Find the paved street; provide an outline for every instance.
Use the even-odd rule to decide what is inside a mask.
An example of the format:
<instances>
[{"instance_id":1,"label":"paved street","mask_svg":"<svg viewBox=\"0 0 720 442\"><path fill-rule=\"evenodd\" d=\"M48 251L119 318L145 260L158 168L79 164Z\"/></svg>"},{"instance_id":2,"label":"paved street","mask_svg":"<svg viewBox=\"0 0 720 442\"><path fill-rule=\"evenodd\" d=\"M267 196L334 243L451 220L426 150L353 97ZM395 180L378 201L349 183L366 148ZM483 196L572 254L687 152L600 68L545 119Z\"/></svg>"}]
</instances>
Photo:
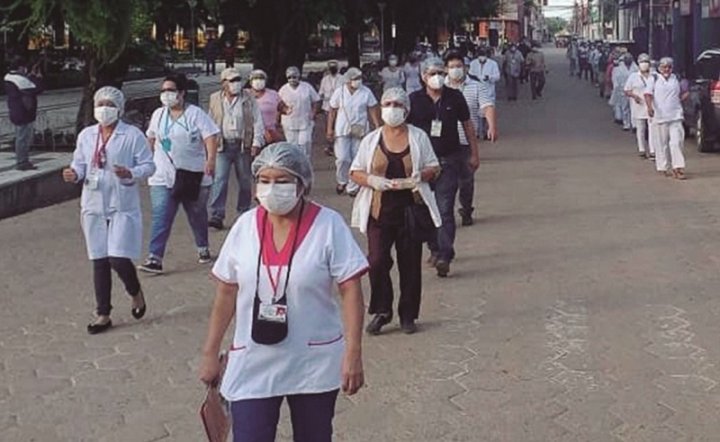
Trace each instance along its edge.
<instances>
[{"instance_id":1,"label":"paved street","mask_svg":"<svg viewBox=\"0 0 720 442\"><path fill-rule=\"evenodd\" d=\"M650 162L637 159L633 137L612 123L609 107L586 82L569 78L563 52L547 49L551 72L544 98L533 103L524 84L518 102L499 101L501 141L483 146L476 196L477 224L458 229L457 254L450 279L438 280L430 269L424 269L424 298L418 334L408 337L392 326L384 335L364 339L367 386L355 398L339 400L335 425L337 441L660 442L718 441L720 432L720 320L720 272L720 156L688 151L688 181L681 182L658 176ZM179 214L165 262L166 276L142 278L150 310L140 323L130 317L130 304L116 279L112 332L91 337L84 331L94 308L91 274L78 221L78 200L0 221L0 420L2 442L107 441L135 442L204 440L197 411L204 391L195 374L214 288L207 275L208 269L197 264L185 215ZM317 145L315 198L349 216L351 200L334 195L333 165ZM283 416L281 441L290 440L288 418ZM210 233L214 251L220 247L224 233ZM149 202L144 199L145 217L149 219Z\"/></svg>"}]
</instances>

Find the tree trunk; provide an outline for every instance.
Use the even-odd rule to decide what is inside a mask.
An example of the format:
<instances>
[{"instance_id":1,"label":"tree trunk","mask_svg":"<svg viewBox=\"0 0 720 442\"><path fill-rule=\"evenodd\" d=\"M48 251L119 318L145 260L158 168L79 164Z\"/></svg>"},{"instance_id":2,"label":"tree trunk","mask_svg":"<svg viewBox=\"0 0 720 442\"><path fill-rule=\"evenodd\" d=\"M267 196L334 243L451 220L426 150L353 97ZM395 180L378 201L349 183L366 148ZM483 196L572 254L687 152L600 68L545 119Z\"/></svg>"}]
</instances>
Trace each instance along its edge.
<instances>
[{"instance_id":1,"label":"tree trunk","mask_svg":"<svg viewBox=\"0 0 720 442\"><path fill-rule=\"evenodd\" d=\"M359 40L362 20L359 0L345 0L346 23L342 30L343 43L347 56L349 66L353 66L360 67L360 55Z\"/></svg>"},{"instance_id":2,"label":"tree trunk","mask_svg":"<svg viewBox=\"0 0 720 442\"><path fill-rule=\"evenodd\" d=\"M86 84L83 90L82 96L76 119L76 136L83 129L88 126L94 124L93 109L94 108L93 97L97 87L98 66L98 62L93 51L86 49L84 55L85 64L83 68L83 73L86 80Z\"/></svg>"}]
</instances>

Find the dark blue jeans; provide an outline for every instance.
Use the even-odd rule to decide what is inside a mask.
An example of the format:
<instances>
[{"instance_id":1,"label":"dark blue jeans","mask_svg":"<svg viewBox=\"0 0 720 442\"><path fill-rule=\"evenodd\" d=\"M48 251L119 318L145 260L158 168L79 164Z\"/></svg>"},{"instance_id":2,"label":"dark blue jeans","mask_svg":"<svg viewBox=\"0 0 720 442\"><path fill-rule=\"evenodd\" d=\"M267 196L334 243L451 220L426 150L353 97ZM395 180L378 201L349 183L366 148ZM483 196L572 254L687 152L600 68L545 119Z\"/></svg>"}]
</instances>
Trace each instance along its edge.
<instances>
[{"instance_id":1,"label":"dark blue jeans","mask_svg":"<svg viewBox=\"0 0 720 442\"><path fill-rule=\"evenodd\" d=\"M293 395L287 396L293 430L293 441L298 442L331 442L333 433L332 422L334 415L338 389L327 393ZM266 398L242 400L231 403L234 442L274 442L276 438L277 425L279 420L280 410L284 396Z\"/></svg>"},{"instance_id":2,"label":"dark blue jeans","mask_svg":"<svg viewBox=\"0 0 720 442\"><path fill-rule=\"evenodd\" d=\"M458 199L461 207L460 211L462 215L470 217L474 210L473 204L474 196L474 171L469 167L462 167L460 170L459 195ZM471 156L471 150L470 146L460 146L465 156L466 165L468 164Z\"/></svg>"},{"instance_id":3,"label":"dark blue jeans","mask_svg":"<svg viewBox=\"0 0 720 442\"><path fill-rule=\"evenodd\" d=\"M162 260L164 256L167 243L169 239L173 223L179 207L182 205L185 211L199 252L207 249L209 245L208 233L207 201L211 186L202 186L197 200L192 202L176 200L171 194L172 190L164 186L152 185L150 189L150 193L152 208L152 218L149 251L149 256Z\"/></svg>"},{"instance_id":4,"label":"dark blue jeans","mask_svg":"<svg viewBox=\"0 0 720 442\"><path fill-rule=\"evenodd\" d=\"M435 195L443 225L438 230L437 240L429 242L428 245L433 255L442 261L450 262L455 258L454 244L456 229L454 209L460 181L469 165L467 161L467 153L460 148L455 153L439 158L442 171L435 183Z\"/></svg>"},{"instance_id":5,"label":"dark blue jeans","mask_svg":"<svg viewBox=\"0 0 720 442\"><path fill-rule=\"evenodd\" d=\"M222 152L218 153L217 158L215 176L211 191L209 205L211 220L223 221L226 213L226 204L230 174L233 166L238 183L238 196L236 208L237 214L240 215L251 208L252 200L252 190L253 180L251 170L252 157L249 150L242 151L238 144L227 144Z\"/></svg>"}]
</instances>

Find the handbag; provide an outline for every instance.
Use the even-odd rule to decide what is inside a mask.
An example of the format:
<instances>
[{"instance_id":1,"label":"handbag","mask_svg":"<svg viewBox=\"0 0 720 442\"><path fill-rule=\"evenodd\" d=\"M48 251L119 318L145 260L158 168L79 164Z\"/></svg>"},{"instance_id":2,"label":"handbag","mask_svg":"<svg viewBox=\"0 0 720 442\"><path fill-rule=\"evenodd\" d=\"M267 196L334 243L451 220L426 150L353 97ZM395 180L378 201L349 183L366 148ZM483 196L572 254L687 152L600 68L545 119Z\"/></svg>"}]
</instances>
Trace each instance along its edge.
<instances>
[{"instance_id":1,"label":"handbag","mask_svg":"<svg viewBox=\"0 0 720 442\"><path fill-rule=\"evenodd\" d=\"M415 203L406 207L404 215L405 215L404 226L409 234L408 236L412 241L427 242L434 240L438 232L428 208L425 204Z\"/></svg>"},{"instance_id":2,"label":"handbag","mask_svg":"<svg viewBox=\"0 0 720 442\"><path fill-rule=\"evenodd\" d=\"M171 194L176 200L193 202L197 200L199 196L202 180L204 176L204 172L197 172L176 168L175 173L175 182L171 192Z\"/></svg>"},{"instance_id":3,"label":"handbag","mask_svg":"<svg viewBox=\"0 0 720 442\"><path fill-rule=\"evenodd\" d=\"M350 130L349 135L351 138L362 139L366 134L366 124L351 124L349 115L344 104L344 91L342 91L342 99L343 103L341 103L341 107L345 115L347 121L350 125Z\"/></svg>"},{"instance_id":4,"label":"handbag","mask_svg":"<svg viewBox=\"0 0 720 442\"><path fill-rule=\"evenodd\" d=\"M231 426L231 416L226 402L219 393L219 380L211 384L208 388L205 399L200 408L199 413L207 436L208 442L224 442L227 440ZM220 373L219 378L222 379L227 363L227 354L223 352L220 356Z\"/></svg>"}]
</instances>

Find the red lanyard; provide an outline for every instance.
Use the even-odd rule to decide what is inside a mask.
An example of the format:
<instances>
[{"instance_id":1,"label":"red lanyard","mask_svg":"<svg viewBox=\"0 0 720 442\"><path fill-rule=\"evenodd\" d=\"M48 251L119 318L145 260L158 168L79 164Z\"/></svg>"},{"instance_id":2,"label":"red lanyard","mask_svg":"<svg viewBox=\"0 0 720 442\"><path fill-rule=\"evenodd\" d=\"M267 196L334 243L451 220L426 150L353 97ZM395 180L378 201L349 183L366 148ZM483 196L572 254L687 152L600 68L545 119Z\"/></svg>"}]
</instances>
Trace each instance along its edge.
<instances>
[{"instance_id":1,"label":"red lanyard","mask_svg":"<svg viewBox=\"0 0 720 442\"><path fill-rule=\"evenodd\" d=\"M269 264L265 264L265 269L273 291L273 301L277 300L277 291L280 281L283 265L279 265L276 274L274 278L270 269L269 260L269 252L265 252L264 257L267 263ZM292 241L293 247L290 258L290 262L291 262L294 257L295 249L297 238L299 234L300 222L303 220L298 220L298 224L290 229L294 229L294 233ZM264 228L268 228L267 224ZM289 268L290 263L287 264ZM272 238L269 239L272 241Z\"/></svg>"},{"instance_id":2,"label":"red lanyard","mask_svg":"<svg viewBox=\"0 0 720 442\"><path fill-rule=\"evenodd\" d=\"M105 140L101 143L101 138L102 138L100 129L98 129L98 134L92 162L93 167L103 169L105 165L106 159L106 147L109 141L112 136L112 134Z\"/></svg>"}]
</instances>

